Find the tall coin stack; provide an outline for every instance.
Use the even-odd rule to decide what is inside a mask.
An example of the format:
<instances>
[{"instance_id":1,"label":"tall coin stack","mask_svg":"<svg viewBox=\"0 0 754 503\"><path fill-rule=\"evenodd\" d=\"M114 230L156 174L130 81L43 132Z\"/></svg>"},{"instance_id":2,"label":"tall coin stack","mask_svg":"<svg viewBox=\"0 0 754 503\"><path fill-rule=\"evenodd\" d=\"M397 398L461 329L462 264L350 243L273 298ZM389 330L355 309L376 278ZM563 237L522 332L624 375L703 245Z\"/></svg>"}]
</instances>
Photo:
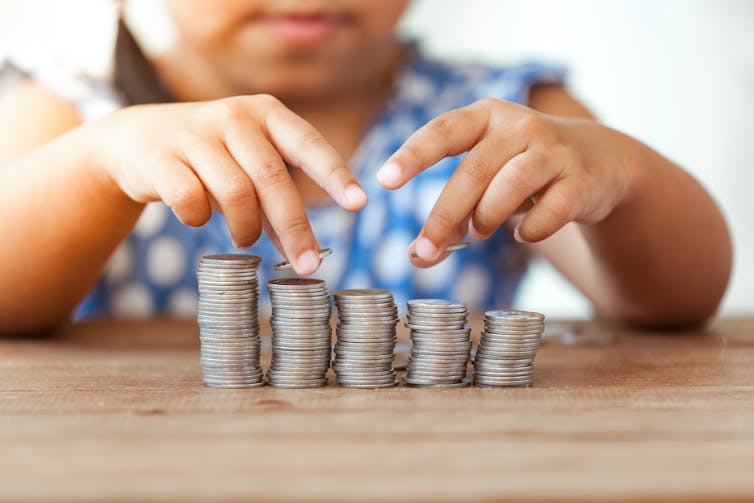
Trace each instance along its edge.
<instances>
[{"instance_id":1,"label":"tall coin stack","mask_svg":"<svg viewBox=\"0 0 754 503\"><path fill-rule=\"evenodd\" d=\"M393 360L396 342L396 324L398 320L397 307L390 291L377 289L338 290L333 295L338 310L339 318L336 330L337 338L333 368L336 374L337 381L341 386L353 388L382 388L394 386L398 384L393 366Z\"/></svg>"},{"instance_id":2,"label":"tall coin stack","mask_svg":"<svg viewBox=\"0 0 754 503\"><path fill-rule=\"evenodd\" d=\"M470 327L466 324L468 313L466 304L460 301L436 299L409 300L406 326L410 329L412 345L404 380L409 385L417 387L442 388L464 387L470 385L470 380L466 379L467 367L471 349Z\"/></svg>"},{"instance_id":3,"label":"tall coin stack","mask_svg":"<svg viewBox=\"0 0 754 503\"><path fill-rule=\"evenodd\" d=\"M198 269L198 289L199 293L198 318L201 345L200 364L203 371L203 380L209 387L244 388L262 386L264 382L263 373L260 363L260 342L258 315L258 281L257 270L262 258L257 256L242 254L226 254L203 256Z\"/></svg>"},{"instance_id":4,"label":"tall coin stack","mask_svg":"<svg viewBox=\"0 0 754 503\"><path fill-rule=\"evenodd\" d=\"M484 316L484 326L474 360L474 384L479 387L529 387L532 383L536 351L540 343L544 329L544 315L532 312L507 310L487 311Z\"/></svg>"},{"instance_id":5,"label":"tall coin stack","mask_svg":"<svg viewBox=\"0 0 754 503\"><path fill-rule=\"evenodd\" d=\"M267 282L272 308L272 315L270 321L272 329L272 362L267 374L269 384L281 388L313 388L325 386L328 380L327 374L331 357L331 339L332 335L330 323L331 307L328 289L323 280L294 278L271 280Z\"/></svg>"}]
</instances>

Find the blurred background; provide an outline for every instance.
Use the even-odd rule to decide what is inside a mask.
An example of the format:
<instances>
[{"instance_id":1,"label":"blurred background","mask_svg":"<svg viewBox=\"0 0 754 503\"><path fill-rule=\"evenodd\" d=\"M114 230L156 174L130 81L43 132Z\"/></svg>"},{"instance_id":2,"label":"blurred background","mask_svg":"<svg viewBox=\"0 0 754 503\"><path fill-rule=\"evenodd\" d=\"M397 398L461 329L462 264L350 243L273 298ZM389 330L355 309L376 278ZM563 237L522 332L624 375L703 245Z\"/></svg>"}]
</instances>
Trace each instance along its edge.
<instances>
[{"instance_id":1,"label":"blurred background","mask_svg":"<svg viewBox=\"0 0 754 503\"><path fill-rule=\"evenodd\" d=\"M721 205L733 230L736 252L734 275L721 311L728 315L754 313L754 198L749 194L754 188L754 0L611 0L415 0L401 27L403 35L420 39L429 53L451 60L503 63L535 58L562 63L570 69L569 87L605 124L631 134L671 158L699 178ZM55 54L62 63L100 76L108 73L114 32L114 0L0 0L0 48L33 57L35 53ZM589 304L545 263L535 261L517 298L517 304L556 317L589 317ZM171 42L171 27L159 10L159 0L129 0L128 16L136 33L149 50L158 51Z\"/></svg>"}]
</instances>

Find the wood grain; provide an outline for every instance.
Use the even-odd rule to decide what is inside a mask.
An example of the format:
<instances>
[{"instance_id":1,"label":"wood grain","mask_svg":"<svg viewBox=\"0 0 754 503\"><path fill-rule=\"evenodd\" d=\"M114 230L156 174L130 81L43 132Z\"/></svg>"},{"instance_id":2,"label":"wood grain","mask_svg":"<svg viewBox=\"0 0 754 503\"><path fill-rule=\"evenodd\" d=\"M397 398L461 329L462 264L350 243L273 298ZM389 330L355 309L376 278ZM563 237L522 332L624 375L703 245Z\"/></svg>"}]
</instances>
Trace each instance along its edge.
<instances>
[{"instance_id":1,"label":"wood grain","mask_svg":"<svg viewBox=\"0 0 754 503\"><path fill-rule=\"evenodd\" d=\"M51 501L349 501L644 500L754 500L754 318L717 321L710 330L685 333L633 333L594 323L583 325L584 332L613 337L606 346L566 346L551 340L539 350L533 389L422 390L402 387L384 390L351 390L331 386L315 390L217 390L201 385L195 324L187 322L95 323L77 325L47 339L0 341L0 501Z\"/></svg>"}]
</instances>

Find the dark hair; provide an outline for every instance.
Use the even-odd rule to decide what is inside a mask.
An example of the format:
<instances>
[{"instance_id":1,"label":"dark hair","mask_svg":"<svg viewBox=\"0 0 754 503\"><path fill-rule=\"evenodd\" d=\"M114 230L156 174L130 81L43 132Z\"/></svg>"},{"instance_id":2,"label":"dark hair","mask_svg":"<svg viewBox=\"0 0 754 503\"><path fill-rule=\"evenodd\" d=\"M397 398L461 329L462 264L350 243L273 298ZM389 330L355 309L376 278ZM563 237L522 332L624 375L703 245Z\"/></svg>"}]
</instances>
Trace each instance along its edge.
<instances>
[{"instance_id":1,"label":"dark hair","mask_svg":"<svg viewBox=\"0 0 754 503\"><path fill-rule=\"evenodd\" d=\"M154 66L148 59L121 17L119 17L114 52L113 83L123 97L126 105L165 103L176 101L160 78Z\"/></svg>"}]
</instances>

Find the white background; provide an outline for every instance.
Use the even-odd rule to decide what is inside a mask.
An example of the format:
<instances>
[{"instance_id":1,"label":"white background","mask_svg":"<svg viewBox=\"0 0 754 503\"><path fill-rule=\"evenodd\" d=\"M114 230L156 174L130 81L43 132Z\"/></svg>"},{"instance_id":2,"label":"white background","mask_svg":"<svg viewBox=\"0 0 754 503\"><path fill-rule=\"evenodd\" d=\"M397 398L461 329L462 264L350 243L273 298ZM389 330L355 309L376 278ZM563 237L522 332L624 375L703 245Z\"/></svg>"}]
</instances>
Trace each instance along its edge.
<instances>
[{"instance_id":1,"label":"white background","mask_svg":"<svg viewBox=\"0 0 754 503\"><path fill-rule=\"evenodd\" d=\"M402 31L421 38L428 51L449 59L502 63L541 57L570 67L569 88L593 110L603 122L637 137L688 169L708 187L723 209L734 232L736 261L732 283L723 305L724 314L754 313L754 197L754 182L754 1L744 0L423 0L416 1L404 21ZM107 71L113 34L113 0L0 0L0 46L58 52L59 56L95 72ZM589 316L587 303L544 263L534 265L518 298L518 304L556 316ZM156 49L169 41L170 30L154 10L159 0L131 0L134 21Z\"/></svg>"}]
</instances>

